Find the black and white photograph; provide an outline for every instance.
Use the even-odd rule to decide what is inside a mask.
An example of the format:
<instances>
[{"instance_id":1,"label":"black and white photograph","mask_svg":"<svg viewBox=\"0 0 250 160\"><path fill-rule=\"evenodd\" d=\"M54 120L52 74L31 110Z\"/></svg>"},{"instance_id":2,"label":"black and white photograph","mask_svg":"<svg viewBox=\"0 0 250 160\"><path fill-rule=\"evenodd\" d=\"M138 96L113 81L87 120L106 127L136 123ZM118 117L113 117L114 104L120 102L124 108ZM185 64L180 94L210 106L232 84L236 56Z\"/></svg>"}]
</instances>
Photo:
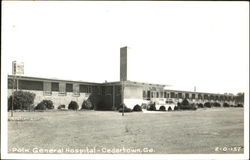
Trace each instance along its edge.
<instances>
[{"instance_id":1,"label":"black and white photograph","mask_svg":"<svg viewBox=\"0 0 250 160\"><path fill-rule=\"evenodd\" d=\"M249 2L187 1L143 1L125 1L2 1L2 7L1 82L1 159L187 159L216 159L249 160Z\"/></svg>"}]
</instances>

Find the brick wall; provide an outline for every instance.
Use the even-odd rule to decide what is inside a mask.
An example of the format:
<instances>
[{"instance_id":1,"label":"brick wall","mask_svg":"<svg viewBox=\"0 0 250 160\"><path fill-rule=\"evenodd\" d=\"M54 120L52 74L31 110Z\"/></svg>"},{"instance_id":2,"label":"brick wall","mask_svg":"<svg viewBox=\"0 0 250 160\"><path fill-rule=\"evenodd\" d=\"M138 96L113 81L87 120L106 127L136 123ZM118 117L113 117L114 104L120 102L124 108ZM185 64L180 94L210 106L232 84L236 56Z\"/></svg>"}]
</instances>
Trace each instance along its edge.
<instances>
[{"instance_id":1,"label":"brick wall","mask_svg":"<svg viewBox=\"0 0 250 160\"><path fill-rule=\"evenodd\" d=\"M89 93L80 93L80 95L78 96L76 96L72 93L74 92L67 92L65 96L62 96L58 94L59 92L54 91L53 90L51 95L44 95L44 93L43 91L29 90L23 90L21 91L26 91L37 94L34 100L34 106L35 106L43 100L49 100L53 101L53 103L55 107L55 109L57 109L59 105L65 105L67 109L69 103L72 101L76 101L78 103L79 107L80 109L83 101L88 99L92 95L93 97L93 94ZM95 97L97 98L92 98L94 104L98 104L98 96ZM11 94L12 96L12 91L10 88L8 91L8 98Z\"/></svg>"}]
</instances>

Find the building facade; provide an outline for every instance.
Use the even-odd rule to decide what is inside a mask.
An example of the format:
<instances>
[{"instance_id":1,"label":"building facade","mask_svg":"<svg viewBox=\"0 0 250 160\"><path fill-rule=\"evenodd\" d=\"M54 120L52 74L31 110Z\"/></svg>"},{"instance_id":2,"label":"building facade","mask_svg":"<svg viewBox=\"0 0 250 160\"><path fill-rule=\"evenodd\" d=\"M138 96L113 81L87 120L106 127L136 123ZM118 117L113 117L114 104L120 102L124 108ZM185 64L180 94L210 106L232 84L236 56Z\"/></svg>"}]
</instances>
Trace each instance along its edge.
<instances>
[{"instance_id":1,"label":"building facade","mask_svg":"<svg viewBox=\"0 0 250 160\"><path fill-rule=\"evenodd\" d=\"M90 100L96 110L115 110L119 107L123 100L127 107L132 109L136 104L141 105L150 101L152 102L165 101L171 100L176 104L186 98L192 103L203 103L209 102L213 103L216 102L221 104L221 107L224 103L228 103L230 105L236 105L236 96L231 94L216 94L210 93L194 92L174 90L168 90L164 89L165 85L144 83L139 82L127 81L123 81L104 83L93 83L78 81L74 81L54 79L42 78L35 77L19 76L15 82L14 90L18 90L27 91L35 94L36 96L34 102L35 106L43 100L52 100L56 108L61 105L67 106L71 101L76 101L80 107L84 100ZM8 79L8 96L12 95L13 87L13 76L9 74Z\"/></svg>"},{"instance_id":2,"label":"building facade","mask_svg":"<svg viewBox=\"0 0 250 160\"><path fill-rule=\"evenodd\" d=\"M219 94L209 93L195 92L172 90L168 90L164 89L166 85L135 82L127 80L127 47L122 47L120 50L120 81L114 82L97 83L78 81L65 80L44 78L23 76L18 76L16 81L13 84L14 76L12 75L8 75L8 96L12 95L13 90L20 90L35 93L36 96L34 102L34 107L43 100L52 100L56 109L59 105L65 105L67 109L68 104L72 101L76 101L81 109L81 106L84 100L90 100L96 110L116 110L123 102L128 107L132 109L135 105L141 105L145 103L153 102L154 103L172 101L170 102L176 105L184 99L188 99L192 103L201 103L203 104L207 102L215 103L220 103L221 107L225 103L232 105L237 105L237 103L244 103L236 101L236 96L231 94Z\"/></svg>"}]
</instances>

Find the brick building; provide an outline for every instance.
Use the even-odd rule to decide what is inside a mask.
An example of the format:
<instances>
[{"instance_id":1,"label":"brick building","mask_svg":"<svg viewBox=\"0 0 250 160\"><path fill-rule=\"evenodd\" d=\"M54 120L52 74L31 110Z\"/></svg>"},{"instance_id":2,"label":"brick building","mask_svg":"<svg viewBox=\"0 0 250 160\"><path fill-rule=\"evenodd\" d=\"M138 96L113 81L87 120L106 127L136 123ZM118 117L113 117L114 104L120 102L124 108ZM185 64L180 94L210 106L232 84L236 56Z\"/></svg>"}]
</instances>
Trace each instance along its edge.
<instances>
[{"instance_id":1,"label":"brick building","mask_svg":"<svg viewBox=\"0 0 250 160\"><path fill-rule=\"evenodd\" d=\"M44 99L48 100L52 100L56 109L59 105L63 105L67 106L71 101L76 101L80 107L84 100L90 99L93 104L95 109L100 110L114 110L119 107L122 102L123 101L129 108L133 108L136 104L140 105L144 103L148 103L150 101L156 102L160 100L162 101L166 101L170 99L176 104L181 101L185 98L189 100L190 102L195 103L216 102L222 104L226 102L230 105L236 105L235 95L229 94L221 94L207 93L195 92L172 90L168 90L164 89L165 85L157 84L151 84L147 83L135 82L127 80L127 47L120 48L120 81L115 82L97 83L78 81L65 80L34 77L20 76L19 75L14 87L17 91L18 90L28 91L36 94L34 105L36 105ZM8 75L8 96L12 95L13 83L13 75Z\"/></svg>"}]
</instances>

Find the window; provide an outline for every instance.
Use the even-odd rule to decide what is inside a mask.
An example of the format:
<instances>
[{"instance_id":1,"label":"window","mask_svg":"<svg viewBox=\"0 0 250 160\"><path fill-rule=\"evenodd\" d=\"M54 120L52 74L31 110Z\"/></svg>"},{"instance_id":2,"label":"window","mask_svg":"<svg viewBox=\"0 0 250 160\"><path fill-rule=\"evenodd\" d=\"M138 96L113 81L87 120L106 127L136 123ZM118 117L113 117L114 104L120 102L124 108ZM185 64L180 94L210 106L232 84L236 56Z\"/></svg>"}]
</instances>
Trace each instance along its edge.
<instances>
[{"instance_id":1,"label":"window","mask_svg":"<svg viewBox=\"0 0 250 160\"><path fill-rule=\"evenodd\" d=\"M66 83L64 82L60 82L59 85L59 95L66 95Z\"/></svg>"},{"instance_id":2,"label":"window","mask_svg":"<svg viewBox=\"0 0 250 160\"><path fill-rule=\"evenodd\" d=\"M53 82L51 84L52 91L54 91L58 92L59 90L59 83Z\"/></svg>"},{"instance_id":3,"label":"window","mask_svg":"<svg viewBox=\"0 0 250 160\"><path fill-rule=\"evenodd\" d=\"M167 98L170 98L170 96L168 92L167 94Z\"/></svg>"},{"instance_id":4,"label":"window","mask_svg":"<svg viewBox=\"0 0 250 160\"><path fill-rule=\"evenodd\" d=\"M172 92L170 94L171 97L169 98L175 98L175 94L176 93Z\"/></svg>"},{"instance_id":5,"label":"window","mask_svg":"<svg viewBox=\"0 0 250 160\"><path fill-rule=\"evenodd\" d=\"M205 94L204 97L205 100L208 100L208 95Z\"/></svg>"},{"instance_id":6,"label":"window","mask_svg":"<svg viewBox=\"0 0 250 160\"><path fill-rule=\"evenodd\" d=\"M195 94L192 94L192 99L195 99Z\"/></svg>"},{"instance_id":7,"label":"window","mask_svg":"<svg viewBox=\"0 0 250 160\"><path fill-rule=\"evenodd\" d=\"M198 99L202 99L202 95L200 94L198 94Z\"/></svg>"},{"instance_id":8,"label":"window","mask_svg":"<svg viewBox=\"0 0 250 160\"><path fill-rule=\"evenodd\" d=\"M51 82L44 82L44 86L43 84L44 88L43 89L44 91L44 95L52 95L51 86Z\"/></svg>"},{"instance_id":9,"label":"window","mask_svg":"<svg viewBox=\"0 0 250 160\"><path fill-rule=\"evenodd\" d=\"M214 98L214 96L212 95L210 95L210 99L213 100Z\"/></svg>"},{"instance_id":10,"label":"window","mask_svg":"<svg viewBox=\"0 0 250 160\"><path fill-rule=\"evenodd\" d=\"M88 86L86 85L80 85L80 92L84 93L88 93Z\"/></svg>"},{"instance_id":11,"label":"window","mask_svg":"<svg viewBox=\"0 0 250 160\"><path fill-rule=\"evenodd\" d=\"M148 98L146 96L146 92L147 91L143 90L143 99L144 99Z\"/></svg>"},{"instance_id":12,"label":"window","mask_svg":"<svg viewBox=\"0 0 250 160\"><path fill-rule=\"evenodd\" d=\"M178 98L182 98L182 93L178 93Z\"/></svg>"},{"instance_id":13,"label":"window","mask_svg":"<svg viewBox=\"0 0 250 160\"><path fill-rule=\"evenodd\" d=\"M92 93L92 86L88 86L88 92L86 93Z\"/></svg>"},{"instance_id":14,"label":"window","mask_svg":"<svg viewBox=\"0 0 250 160\"><path fill-rule=\"evenodd\" d=\"M159 98L159 92L156 92L156 98Z\"/></svg>"},{"instance_id":15,"label":"window","mask_svg":"<svg viewBox=\"0 0 250 160\"><path fill-rule=\"evenodd\" d=\"M147 91L147 99L150 100L150 93L151 95L150 91Z\"/></svg>"},{"instance_id":16,"label":"window","mask_svg":"<svg viewBox=\"0 0 250 160\"><path fill-rule=\"evenodd\" d=\"M73 86L73 94L77 96L81 95L80 94L80 88L78 83L74 83Z\"/></svg>"},{"instance_id":17,"label":"window","mask_svg":"<svg viewBox=\"0 0 250 160\"><path fill-rule=\"evenodd\" d=\"M168 93L164 92L164 98L167 98L167 94Z\"/></svg>"},{"instance_id":18,"label":"window","mask_svg":"<svg viewBox=\"0 0 250 160\"><path fill-rule=\"evenodd\" d=\"M215 96L215 100L218 100L218 96Z\"/></svg>"}]
</instances>

